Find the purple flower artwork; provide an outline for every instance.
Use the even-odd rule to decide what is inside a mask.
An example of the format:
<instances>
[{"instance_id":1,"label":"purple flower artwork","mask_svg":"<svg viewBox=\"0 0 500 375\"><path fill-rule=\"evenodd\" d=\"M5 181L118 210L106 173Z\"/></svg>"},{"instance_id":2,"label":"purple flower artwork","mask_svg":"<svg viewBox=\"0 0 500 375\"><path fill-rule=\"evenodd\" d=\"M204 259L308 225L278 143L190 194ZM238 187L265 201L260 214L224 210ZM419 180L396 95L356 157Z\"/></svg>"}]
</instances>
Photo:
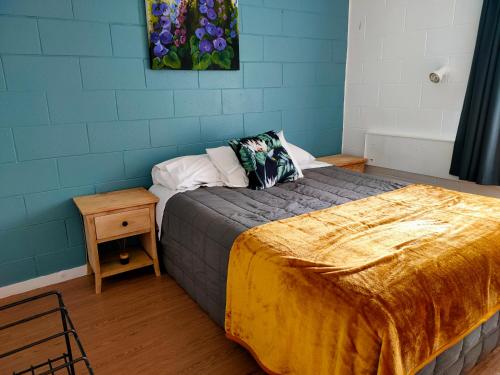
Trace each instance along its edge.
<instances>
[{"instance_id":1,"label":"purple flower artwork","mask_svg":"<svg viewBox=\"0 0 500 375\"><path fill-rule=\"evenodd\" d=\"M239 58L238 0L145 0L148 32L149 51L152 70L239 70L240 65Z\"/></svg>"}]
</instances>

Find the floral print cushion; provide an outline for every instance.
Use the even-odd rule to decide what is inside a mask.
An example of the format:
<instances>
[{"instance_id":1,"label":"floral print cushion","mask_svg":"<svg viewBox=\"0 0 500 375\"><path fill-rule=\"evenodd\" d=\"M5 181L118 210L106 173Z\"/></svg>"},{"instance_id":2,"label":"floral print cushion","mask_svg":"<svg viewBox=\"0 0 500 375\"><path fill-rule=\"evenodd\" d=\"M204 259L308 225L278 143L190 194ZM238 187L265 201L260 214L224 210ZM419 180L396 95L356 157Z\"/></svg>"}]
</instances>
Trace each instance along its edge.
<instances>
[{"instance_id":1,"label":"floral print cushion","mask_svg":"<svg viewBox=\"0 0 500 375\"><path fill-rule=\"evenodd\" d=\"M237 156L241 164L245 170L249 179L249 188L256 190L260 190L271 187L278 183L293 181L298 179L299 173L286 149L281 144L278 134L274 131L270 131L256 136L230 140L229 144Z\"/></svg>"}]
</instances>

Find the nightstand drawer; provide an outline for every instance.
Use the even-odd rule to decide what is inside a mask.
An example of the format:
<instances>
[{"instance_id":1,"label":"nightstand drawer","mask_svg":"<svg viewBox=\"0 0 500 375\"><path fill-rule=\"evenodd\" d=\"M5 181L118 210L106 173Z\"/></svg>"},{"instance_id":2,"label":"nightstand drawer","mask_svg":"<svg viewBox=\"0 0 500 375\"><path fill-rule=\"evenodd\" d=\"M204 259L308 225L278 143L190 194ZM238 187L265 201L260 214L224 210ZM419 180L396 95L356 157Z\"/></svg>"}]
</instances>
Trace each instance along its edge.
<instances>
[{"instance_id":1,"label":"nightstand drawer","mask_svg":"<svg viewBox=\"0 0 500 375\"><path fill-rule=\"evenodd\" d=\"M366 158L342 154L327 156L318 158L317 160L328 163L337 167L354 171L364 173L365 167L367 160Z\"/></svg>"},{"instance_id":2,"label":"nightstand drawer","mask_svg":"<svg viewBox=\"0 0 500 375\"><path fill-rule=\"evenodd\" d=\"M151 226L150 219L150 212L148 208L142 208L144 209L139 209L95 217L96 238L99 240L118 237L132 233L143 231L146 232L150 231Z\"/></svg>"},{"instance_id":3,"label":"nightstand drawer","mask_svg":"<svg viewBox=\"0 0 500 375\"><path fill-rule=\"evenodd\" d=\"M340 168L342 168L358 172L363 173L364 173L365 169L365 164L363 163L358 163L360 164L355 164L343 166Z\"/></svg>"}]
</instances>

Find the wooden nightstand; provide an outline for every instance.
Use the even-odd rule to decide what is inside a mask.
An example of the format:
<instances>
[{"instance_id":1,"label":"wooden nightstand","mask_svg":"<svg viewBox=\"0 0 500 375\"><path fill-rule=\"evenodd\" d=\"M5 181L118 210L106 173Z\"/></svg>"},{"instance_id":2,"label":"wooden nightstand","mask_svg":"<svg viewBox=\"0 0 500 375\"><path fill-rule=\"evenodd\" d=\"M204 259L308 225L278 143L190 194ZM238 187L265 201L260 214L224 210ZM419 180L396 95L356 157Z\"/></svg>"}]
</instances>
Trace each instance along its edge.
<instances>
[{"instance_id":1,"label":"wooden nightstand","mask_svg":"<svg viewBox=\"0 0 500 375\"><path fill-rule=\"evenodd\" d=\"M328 163L341 168L352 170L358 172L364 173L365 167L367 160L366 158L354 156L340 154L336 155L323 157L318 158L317 160Z\"/></svg>"},{"instance_id":2,"label":"wooden nightstand","mask_svg":"<svg viewBox=\"0 0 500 375\"><path fill-rule=\"evenodd\" d=\"M98 295L101 291L101 283L103 278L135 269L153 265L156 276L160 276L160 271L157 253L155 227L155 206L158 201L157 197L143 188L132 189L94 195L73 198L83 217L87 246L87 264L89 275L93 271L95 275L95 289ZM99 244L126 237L138 236L142 247L129 248L125 249L129 254L129 264L121 265L119 257L119 251L99 251Z\"/></svg>"}]
</instances>

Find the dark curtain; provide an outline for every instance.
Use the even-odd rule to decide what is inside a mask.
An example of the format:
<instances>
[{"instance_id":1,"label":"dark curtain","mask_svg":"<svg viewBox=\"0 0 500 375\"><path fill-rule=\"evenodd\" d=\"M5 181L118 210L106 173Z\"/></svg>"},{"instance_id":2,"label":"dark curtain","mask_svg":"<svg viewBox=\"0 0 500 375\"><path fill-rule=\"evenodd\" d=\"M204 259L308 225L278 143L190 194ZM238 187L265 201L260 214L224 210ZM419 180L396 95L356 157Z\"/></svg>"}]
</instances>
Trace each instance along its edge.
<instances>
[{"instance_id":1,"label":"dark curtain","mask_svg":"<svg viewBox=\"0 0 500 375\"><path fill-rule=\"evenodd\" d=\"M500 57L500 0L484 0L472 66L454 148L450 174L457 176L461 179L488 185L500 185Z\"/></svg>"}]
</instances>

